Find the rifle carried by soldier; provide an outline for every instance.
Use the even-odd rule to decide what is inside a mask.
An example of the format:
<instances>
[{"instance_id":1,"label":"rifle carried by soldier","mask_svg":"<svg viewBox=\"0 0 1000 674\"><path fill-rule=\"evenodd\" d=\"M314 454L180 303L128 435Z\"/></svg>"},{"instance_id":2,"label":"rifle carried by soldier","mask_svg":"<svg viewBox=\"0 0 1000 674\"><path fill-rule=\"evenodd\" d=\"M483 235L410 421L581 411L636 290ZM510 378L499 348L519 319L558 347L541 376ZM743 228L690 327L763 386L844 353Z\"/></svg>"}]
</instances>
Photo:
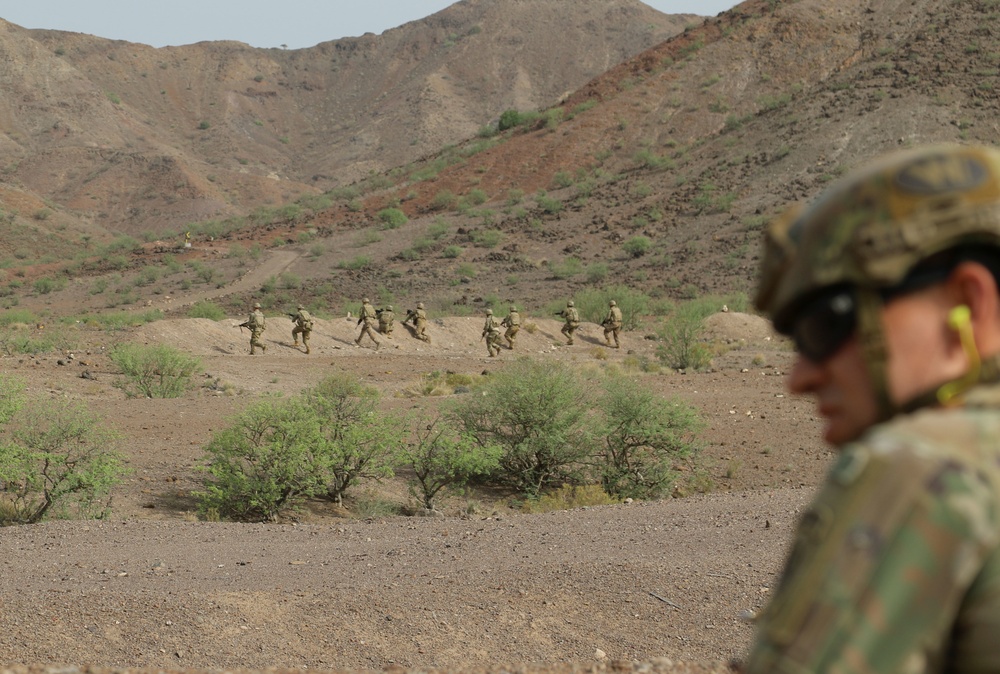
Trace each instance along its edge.
<instances>
[{"instance_id":1,"label":"rifle carried by soldier","mask_svg":"<svg viewBox=\"0 0 1000 674\"><path fill-rule=\"evenodd\" d=\"M243 332L243 328L251 328L249 321L243 321L245 322L239 324L235 327L239 327L241 329L241 333Z\"/></svg>"}]
</instances>

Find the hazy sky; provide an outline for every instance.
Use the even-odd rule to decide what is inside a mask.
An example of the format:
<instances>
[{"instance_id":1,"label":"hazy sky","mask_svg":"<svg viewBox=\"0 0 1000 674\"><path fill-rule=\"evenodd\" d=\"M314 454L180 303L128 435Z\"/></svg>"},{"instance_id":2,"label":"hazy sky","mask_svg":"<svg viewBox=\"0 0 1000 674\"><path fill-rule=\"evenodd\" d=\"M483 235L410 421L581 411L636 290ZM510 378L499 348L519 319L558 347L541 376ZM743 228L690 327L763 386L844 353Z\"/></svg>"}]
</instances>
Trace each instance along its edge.
<instances>
[{"instance_id":1,"label":"hazy sky","mask_svg":"<svg viewBox=\"0 0 1000 674\"><path fill-rule=\"evenodd\" d=\"M347 36L358 36L368 32L377 33L432 14L452 4L458 0L33 0L0 0L0 18L26 28L43 28L71 31L156 46L181 45L203 41L236 40L258 47L302 48ZM664 13L688 13L713 16L738 4L740 0L642 0L647 4Z\"/></svg>"}]
</instances>

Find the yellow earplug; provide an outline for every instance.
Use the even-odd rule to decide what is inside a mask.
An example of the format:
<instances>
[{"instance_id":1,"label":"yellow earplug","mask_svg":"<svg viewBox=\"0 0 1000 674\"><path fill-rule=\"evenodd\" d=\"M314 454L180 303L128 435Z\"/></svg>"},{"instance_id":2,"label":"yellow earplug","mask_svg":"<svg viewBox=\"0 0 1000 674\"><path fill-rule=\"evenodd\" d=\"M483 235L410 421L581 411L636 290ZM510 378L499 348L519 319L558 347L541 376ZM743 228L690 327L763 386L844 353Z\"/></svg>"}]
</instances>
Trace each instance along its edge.
<instances>
[{"instance_id":1,"label":"yellow earplug","mask_svg":"<svg viewBox=\"0 0 1000 674\"><path fill-rule=\"evenodd\" d=\"M974 332L972 328L970 308L966 305L959 305L950 310L948 317L948 325L958 332L962 347L969 362L969 366L965 374L960 378L942 385L937 392L937 397L940 403L946 404L976 384L979 380L981 361L975 342Z\"/></svg>"}]
</instances>

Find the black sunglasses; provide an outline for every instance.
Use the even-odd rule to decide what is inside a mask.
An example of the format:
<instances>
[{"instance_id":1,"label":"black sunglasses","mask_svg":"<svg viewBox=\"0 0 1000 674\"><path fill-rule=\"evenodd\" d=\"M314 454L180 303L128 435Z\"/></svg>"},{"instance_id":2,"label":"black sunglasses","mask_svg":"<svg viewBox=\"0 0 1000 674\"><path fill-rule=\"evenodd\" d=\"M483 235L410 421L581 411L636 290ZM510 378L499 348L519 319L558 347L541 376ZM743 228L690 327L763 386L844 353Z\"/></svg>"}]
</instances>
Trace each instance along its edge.
<instances>
[{"instance_id":1,"label":"black sunglasses","mask_svg":"<svg viewBox=\"0 0 1000 674\"><path fill-rule=\"evenodd\" d=\"M842 286L824 292L810 301L798 315L792 327L791 335L798 352L812 362L821 363L831 356L854 334L857 324L856 300L852 288Z\"/></svg>"}]
</instances>

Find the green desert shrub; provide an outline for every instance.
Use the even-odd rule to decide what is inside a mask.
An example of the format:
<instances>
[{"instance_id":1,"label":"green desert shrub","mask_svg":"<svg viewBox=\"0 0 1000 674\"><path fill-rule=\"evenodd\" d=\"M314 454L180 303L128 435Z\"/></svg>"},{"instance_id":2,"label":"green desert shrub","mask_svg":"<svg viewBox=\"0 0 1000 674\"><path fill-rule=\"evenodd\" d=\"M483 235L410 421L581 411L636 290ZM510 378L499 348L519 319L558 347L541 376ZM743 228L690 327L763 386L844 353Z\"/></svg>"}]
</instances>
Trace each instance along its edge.
<instances>
[{"instance_id":1,"label":"green desert shrub","mask_svg":"<svg viewBox=\"0 0 1000 674\"><path fill-rule=\"evenodd\" d=\"M208 300L200 300L192 305L186 315L191 318L204 318L217 321L226 318L226 313L223 308Z\"/></svg>"},{"instance_id":2,"label":"green desert shrub","mask_svg":"<svg viewBox=\"0 0 1000 674\"><path fill-rule=\"evenodd\" d=\"M241 521L272 521L285 509L297 509L307 498L323 492L323 459L316 450L320 440L320 425L316 416L301 400L282 401L264 401L248 408L231 421L229 426L214 434L205 448L205 463L201 469L207 474L203 491L198 491L199 511L223 519Z\"/></svg>"},{"instance_id":3,"label":"green desert shrub","mask_svg":"<svg viewBox=\"0 0 1000 674\"><path fill-rule=\"evenodd\" d=\"M122 456L117 452L118 436L108 425L80 404L62 399L46 399L28 400L24 395L24 384L10 377L0 376L0 525L35 523L48 518L104 518L110 513L111 492L125 471Z\"/></svg>"},{"instance_id":4,"label":"green desert shrub","mask_svg":"<svg viewBox=\"0 0 1000 674\"><path fill-rule=\"evenodd\" d=\"M110 359L117 365L124 375L124 379L116 383L129 397L168 398L179 397L192 386L191 378L201 367L200 361L166 345L143 345L132 343L120 343L109 352Z\"/></svg>"},{"instance_id":5,"label":"green desert shrub","mask_svg":"<svg viewBox=\"0 0 1000 674\"><path fill-rule=\"evenodd\" d=\"M378 212L377 216L385 229L395 229L400 227L408 222L408 218L403 211L397 208L386 208Z\"/></svg>"}]
</instances>

